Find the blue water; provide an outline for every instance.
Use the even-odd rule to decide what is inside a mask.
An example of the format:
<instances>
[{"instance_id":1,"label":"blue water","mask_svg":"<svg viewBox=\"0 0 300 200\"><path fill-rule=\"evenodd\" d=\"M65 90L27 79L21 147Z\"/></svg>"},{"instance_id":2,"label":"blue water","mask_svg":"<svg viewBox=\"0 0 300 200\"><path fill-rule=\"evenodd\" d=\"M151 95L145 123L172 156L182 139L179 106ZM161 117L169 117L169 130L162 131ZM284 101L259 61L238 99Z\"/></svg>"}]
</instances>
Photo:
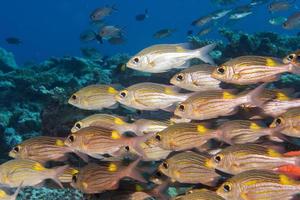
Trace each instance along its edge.
<instances>
[{"instance_id":1,"label":"blue water","mask_svg":"<svg viewBox=\"0 0 300 200\"><path fill-rule=\"evenodd\" d=\"M31 61L40 62L52 56L60 57L65 55L80 56L80 47L96 47L104 55L112 55L116 53L127 53L132 54L152 44L159 43L176 43L186 41L187 36L186 32L192 28L190 24L195 19L222 7L215 4L212 4L210 0L116 0L50 0L6 0L2 0L0 8L0 46L14 53L18 64L20 65L27 61ZM99 44L95 42L84 43L79 40L79 34L90 27L89 15L96 8L106 5L116 5L118 11L106 18L107 24L113 25L117 25L124 28L125 35L127 42L122 45ZM288 16L297 10L297 8L293 8L287 11L272 14L267 11L267 4L256 7L253 14L239 21L231 27L235 30L240 30L251 33L259 31L272 31L283 34L295 35L298 31L297 30L289 31L283 29L269 24L268 21L271 16ZM152 37L153 33L162 28L174 28L177 30L172 37L158 40ZM210 39L221 39L216 29L222 25L227 19L222 19L214 29L215 30L202 38ZM20 38L24 43L18 46L7 44L4 39L12 36ZM146 7L149 11L149 17L145 21L139 22L134 19L135 15L142 13ZM251 2L250 0L240 0L237 4L226 6L233 7ZM300 0L295 4L300 7ZM193 28L196 33L200 28Z\"/></svg>"}]
</instances>

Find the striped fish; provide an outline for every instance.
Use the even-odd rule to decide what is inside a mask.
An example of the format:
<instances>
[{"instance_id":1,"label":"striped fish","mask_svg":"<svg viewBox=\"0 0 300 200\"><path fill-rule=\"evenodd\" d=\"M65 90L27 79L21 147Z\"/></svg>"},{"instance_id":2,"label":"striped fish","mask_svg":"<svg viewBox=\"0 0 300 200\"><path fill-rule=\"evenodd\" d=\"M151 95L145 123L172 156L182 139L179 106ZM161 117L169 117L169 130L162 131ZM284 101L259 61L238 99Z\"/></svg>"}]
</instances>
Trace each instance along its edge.
<instances>
[{"instance_id":1,"label":"striped fish","mask_svg":"<svg viewBox=\"0 0 300 200\"><path fill-rule=\"evenodd\" d=\"M272 148L256 144L243 144L241 145L235 145L227 147L220 152L215 155L207 162L207 165L229 174L237 174L249 170L257 169L266 170L277 170L278 167L285 165L295 165L300 164L300 158L296 157L286 157L282 154Z\"/></svg>"},{"instance_id":2,"label":"striped fish","mask_svg":"<svg viewBox=\"0 0 300 200\"><path fill-rule=\"evenodd\" d=\"M210 156L202 153L197 153L190 151L179 153L171 157L164 161L159 167L159 171L169 177L175 182L195 184L198 183L204 184L210 186L215 186L217 182L220 178L220 175L216 173L214 169L205 166L206 160L210 160Z\"/></svg>"},{"instance_id":3,"label":"striped fish","mask_svg":"<svg viewBox=\"0 0 300 200\"><path fill-rule=\"evenodd\" d=\"M109 85L92 85L85 87L76 92L69 98L68 103L78 108L88 110L101 110L104 108L113 108L117 106L117 103L114 97L118 92L115 88Z\"/></svg>"},{"instance_id":4,"label":"striped fish","mask_svg":"<svg viewBox=\"0 0 300 200\"><path fill-rule=\"evenodd\" d=\"M222 89L221 86L221 81L218 80L211 77L211 73L212 73L214 69L215 68L211 66L206 64L202 64L200 65L196 65L188 68L176 74L171 78L170 83L178 87L191 91L203 91L214 90L218 90Z\"/></svg>"},{"instance_id":5,"label":"striped fish","mask_svg":"<svg viewBox=\"0 0 300 200\"><path fill-rule=\"evenodd\" d=\"M182 94L178 92L179 89L173 86L166 85L147 82L143 83L139 83L131 86L125 89L120 91L116 98L118 102L128 107L140 110L153 110L166 109L172 106L176 103L181 102L188 98L191 94Z\"/></svg>"},{"instance_id":6,"label":"striped fish","mask_svg":"<svg viewBox=\"0 0 300 200\"><path fill-rule=\"evenodd\" d=\"M251 170L239 174L229 179L220 186L217 191L217 194L228 200L286 200L290 200L294 198L296 194L300 192L300 182L294 180L285 175L263 170Z\"/></svg>"},{"instance_id":7,"label":"striped fish","mask_svg":"<svg viewBox=\"0 0 300 200\"><path fill-rule=\"evenodd\" d=\"M23 187L30 186L35 186L41 183L47 179L51 179L57 183L61 187L63 187L58 178L65 170L68 166L67 165L54 168L50 169L45 167L40 163L32 160L20 159L16 159L5 162L0 166L0 184L9 186L10 187L17 187L22 184Z\"/></svg>"},{"instance_id":8,"label":"striped fish","mask_svg":"<svg viewBox=\"0 0 300 200\"><path fill-rule=\"evenodd\" d=\"M283 58L283 63L288 64L292 64L299 67L300 65L300 50L296 50L296 51L290 54Z\"/></svg>"},{"instance_id":9,"label":"striped fish","mask_svg":"<svg viewBox=\"0 0 300 200\"><path fill-rule=\"evenodd\" d=\"M85 193L90 194L99 193L108 190L113 190L118 189L119 182L122 178L129 177L138 181L145 182L144 178L140 174L136 168L140 160L136 160L128 166L126 167L116 162L102 163L101 165L90 163L81 169L80 169L78 173L73 176L71 186Z\"/></svg>"},{"instance_id":10,"label":"striped fish","mask_svg":"<svg viewBox=\"0 0 300 200\"><path fill-rule=\"evenodd\" d=\"M229 116L235 114L238 110L239 106L243 105L248 104L259 106L263 103L261 100L260 95L263 91L265 84L262 84L253 90L246 93L238 94L231 90L209 91L197 93L178 105L174 113L176 115L182 118L197 120L204 120L208 119L217 118L221 116Z\"/></svg>"},{"instance_id":11,"label":"striped fish","mask_svg":"<svg viewBox=\"0 0 300 200\"><path fill-rule=\"evenodd\" d=\"M273 128L280 126L284 127L282 131L281 129L281 133L288 136L300 138L300 107L295 107L297 108L292 108L288 110L288 111L274 119L270 127Z\"/></svg>"},{"instance_id":12,"label":"striped fish","mask_svg":"<svg viewBox=\"0 0 300 200\"><path fill-rule=\"evenodd\" d=\"M275 139L279 136L281 136L277 133L282 130L282 127L273 128L269 128L262 123L248 120L231 120L233 121L228 121L223 123L223 124L218 127L218 139L223 141L229 144L243 144L248 143L255 142L264 136L269 136L269 138L274 139Z\"/></svg>"},{"instance_id":13,"label":"striped fish","mask_svg":"<svg viewBox=\"0 0 300 200\"><path fill-rule=\"evenodd\" d=\"M195 189L187 192L187 194L178 196L172 199L175 200L226 200L219 196L213 191L212 191L205 189Z\"/></svg>"},{"instance_id":14,"label":"striped fish","mask_svg":"<svg viewBox=\"0 0 300 200\"><path fill-rule=\"evenodd\" d=\"M177 151L188 150L194 148L198 148L205 144L207 141L213 138L217 137L217 132L209 128L206 123L177 123L179 124L175 124L171 125L167 128L157 133L153 136L157 141L159 146L164 149L173 151Z\"/></svg>"},{"instance_id":15,"label":"striped fish","mask_svg":"<svg viewBox=\"0 0 300 200\"><path fill-rule=\"evenodd\" d=\"M28 159L37 161L44 164L48 161L64 161L68 159L67 154L73 152L71 149L64 144L64 138L54 137L43 136L39 136L37 137L31 138L22 142L22 143L17 145L9 152L9 156L13 158L20 159Z\"/></svg>"},{"instance_id":16,"label":"striped fish","mask_svg":"<svg viewBox=\"0 0 300 200\"><path fill-rule=\"evenodd\" d=\"M124 117L119 116L115 115L105 114L94 114L92 115L87 117L81 120L76 122L73 127L72 126L71 132L74 133L78 131L83 128L85 128L91 126L101 127L106 129L115 130L120 131L118 132L123 133L127 131L130 127L127 127L131 125L129 124L125 121Z\"/></svg>"},{"instance_id":17,"label":"striped fish","mask_svg":"<svg viewBox=\"0 0 300 200\"><path fill-rule=\"evenodd\" d=\"M272 82L278 80L280 74L287 72L291 72L292 73L296 72L295 67L289 64L284 64L281 59L271 57L255 56L242 56L230 60L215 69L212 74L212 77L219 80L224 82L242 85L246 85L259 83L266 82Z\"/></svg>"},{"instance_id":18,"label":"striped fish","mask_svg":"<svg viewBox=\"0 0 300 200\"><path fill-rule=\"evenodd\" d=\"M5 190L1 189L0 190L0 200L16 200L19 193L21 189L22 185L21 183L17 189L16 189L14 193L10 195L11 194L8 194Z\"/></svg>"},{"instance_id":19,"label":"striped fish","mask_svg":"<svg viewBox=\"0 0 300 200\"><path fill-rule=\"evenodd\" d=\"M98 127L88 127L80 130L75 133L69 135L64 141L65 145L69 147L74 151L82 152L95 158L103 159L102 155L107 154L112 155L123 147L128 146L134 149L141 154L142 150L139 144L147 140L147 138L152 136L151 134L142 136L132 137L126 137L121 135L118 131L114 130L110 130Z\"/></svg>"}]
</instances>

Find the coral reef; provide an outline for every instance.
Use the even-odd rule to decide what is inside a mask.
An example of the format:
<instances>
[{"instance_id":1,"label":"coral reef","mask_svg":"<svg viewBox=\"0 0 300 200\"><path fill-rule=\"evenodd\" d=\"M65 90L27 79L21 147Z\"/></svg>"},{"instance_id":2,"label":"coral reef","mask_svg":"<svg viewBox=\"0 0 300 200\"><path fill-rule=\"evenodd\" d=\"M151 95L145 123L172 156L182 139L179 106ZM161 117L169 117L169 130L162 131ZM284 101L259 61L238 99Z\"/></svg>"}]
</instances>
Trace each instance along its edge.
<instances>
[{"instance_id":1,"label":"coral reef","mask_svg":"<svg viewBox=\"0 0 300 200\"><path fill-rule=\"evenodd\" d=\"M8 53L5 49L1 48L0 49L0 73L2 72L6 72L14 70L14 68L17 68L17 65L15 60L14 57L13 53L9 52Z\"/></svg>"}]
</instances>

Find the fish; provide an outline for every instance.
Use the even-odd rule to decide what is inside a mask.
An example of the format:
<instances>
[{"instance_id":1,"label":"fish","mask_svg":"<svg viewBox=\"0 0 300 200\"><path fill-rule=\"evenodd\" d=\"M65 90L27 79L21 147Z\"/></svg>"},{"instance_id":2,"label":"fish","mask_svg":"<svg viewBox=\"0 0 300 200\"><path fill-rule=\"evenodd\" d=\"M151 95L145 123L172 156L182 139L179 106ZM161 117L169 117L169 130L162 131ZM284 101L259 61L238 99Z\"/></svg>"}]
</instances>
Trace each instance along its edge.
<instances>
[{"instance_id":1,"label":"fish","mask_svg":"<svg viewBox=\"0 0 300 200\"><path fill-rule=\"evenodd\" d=\"M167 85L148 82L141 83L135 84L125 89L120 91L114 98L121 104L127 107L132 108L139 110L160 110L158 109L166 110L171 107L175 104L179 102L183 101L188 98L192 94L186 93L178 93L179 89L173 86Z\"/></svg>"},{"instance_id":2,"label":"fish","mask_svg":"<svg viewBox=\"0 0 300 200\"><path fill-rule=\"evenodd\" d=\"M212 157L206 164L211 167L226 173L234 175L241 173L245 171L253 170L257 169L258 170L268 170L276 172L281 166L290 165L294 165L296 166L300 164L300 158L296 156L292 157L288 157L273 148L257 144L238 144L240 145L235 145L227 147Z\"/></svg>"},{"instance_id":3,"label":"fish","mask_svg":"<svg viewBox=\"0 0 300 200\"><path fill-rule=\"evenodd\" d=\"M83 32L80 34L80 41L84 42L88 42L92 41L96 39L96 35L98 35L92 30L87 30Z\"/></svg>"},{"instance_id":4,"label":"fish","mask_svg":"<svg viewBox=\"0 0 300 200\"><path fill-rule=\"evenodd\" d=\"M112 37L108 39L109 44L116 45L120 45L125 43L126 41L126 40L123 36L120 36L116 37Z\"/></svg>"},{"instance_id":5,"label":"fish","mask_svg":"<svg viewBox=\"0 0 300 200\"><path fill-rule=\"evenodd\" d=\"M149 17L148 14L148 9L145 9L144 13L140 14L138 14L135 16L135 20L138 21L144 21L145 19Z\"/></svg>"},{"instance_id":6,"label":"fish","mask_svg":"<svg viewBox=\"0 0 300 200\"><path fill-rule=\"evenodd\" d=\"M221 9L217 10L212 13L211 14L213 20L217 20L224 17L233 10L231 9Z\"/></svg>"},{"instance_id":7,"label":"fish","mask_svg":"<svg viewBox=\"0 0 300 200\"><path fill-rule=\"evenodd\" d=\"M212 191L205 189L195 189L188 191L186 194L178 196L172 199L175 200L226 200L221 197L222 196L217 195L214 191Z\"/></svg>"},{"instance_id":8,"label":"fish","mask_svg":"<svg viewBox=\"0 0 300 200\"><path fill-rule=\"evenodd\" d=\"M241 85L246 85L259 83L266 82L272 82L277 81L281 74L287 72L293 73L297 73L297 69L292 65L283 63L282 59L270 57L256 56L241 56L232 59L217 67L213 72L211 76L214 78L224 82L229 83Z\"/></svg>"},{"instance_id":9,"label":"fish","mask_svg":"<svg viewBox=\"0 0 300 200\"><path fill-rule=\"evenodd\" d=\"M50 168L45 168L42 164L36 161L25 159L13 159L15 160L10 160L0 165L0 184L6 185L10 187L18 187L21 183L23 187L30 186L35 186L43 182L44 180L49 179L53 180L57 184L62 188L63 187L59 180L59 176L70 166L66 165L62 166L49 169Z\"/></svg>"},{"instance_id":10,"label":"fish","mask_svg":"<svg viewBox=\"0 0 300 200\"><path fill-rule=\"evenodd\" d=\"M207 34L211 32L212 31L212 27L208 27L201 29L197 34L197 36L202 36Z\"/></svg>"},{"instance_id":11,"label":"fish","mask_svg":"<svg viewBox=\"0 0 300 200\"><path fill-rule=\"evenodd\" d=\"M123 117L115 115L107 114L94 114L87 117L76 122L73 126L71 130L72 133L74 133L84 128L92 126L106 128L104 129L116 130L120 133L122 134L126 132L127 131L127 127L131 125L125 121L127 120Z\"/></svg>"},{"instance_id":12,"label":"fish","mask_svg":"<svg viewBox=\"0 0 300 200\"><path fill-rule=\"evenodd\" d=\"M251 1L250 5L253 6L255 6L265 4L269 2L269 0L251 0Z\"/></svg>"},{"instance_id":13,"label":"fish","mask_svg":"<svg viewBox=\"0 0 300 200\"><path fill-rule=\"evenodd\" d=\"M19 195L20 191L22 187L22 182L18 187L13 194L8 194L7 191L6 191L2 189L0 189L0 199L3 200L16 200L18 195Z\"/></svg>"},{"instance_id":14,"label":"fish","mask_svg":"<svg viewBox=\"0 0 300 200\"><path fill-rule=\"evenodd\" d=\"M284 128L281 131L282 134L292 137L300 138L300 107L295 107L297 108L292 108L283 114L275 118L269 127L272 128L279 127L277 126L281 126Z\"/></svg>"},{"instance_id":15,"label":"fish","mask_svg":"<svg viewBox=\"0 0 300 200\"><path fill-rule=\"evenodd\" d=\"M157 133L153 136L158 142L160 147L167 150L177 151L190 150L188 149L198 148L205 144L209 140L216 137L216 133L214 130L210 129L208 124L204 123L177 123L179 124L175 124L171 125L167 128Z\"/></svg>"},{"instance_id":16,"label":"fish","mask_svg":"<svg viewBox=\"0 0 300 200\"><path fill-rule=\"evenodd\" d=\"M214 64L213 60L208 54L215 48L216 44L211 44L198 49L192 50L187 49L187 44L162 44L158 45L154 45L144 49L131 58L127 63L127 67L135 70L152 73L160 73L168 71L174 68L185 68L189 66L189 60L193 58L198 58L205 62L205 63Z\"/></svg>"},{"instance_id":17,"label":"fish","mask_svg":"<svg viewBox=\"0 0 300 200\"><path fill-rule=\"evenodd\" d=\"M212 73L214 69L215 68L207 64L201 64L199 65L195 65L183 70L182 71L177 73L171 78L170 83L178 87L191 91L201 91L216 90L220 90L222 89L221 85L221 81L218 80L211 77L211 73Z\"/></svg>"},{"instance_id":18,"label":"fish","mask_svg":"<svg viewBox=\"0 0 300 200\"><path fill-rule=\"evenodd\" d=\"M94 158L103 159L103 155L107 154L113 156L119 149L123 147L128 146L136 150L136 152L141 153L142 151L140 148L139 144L147 140L147 138L151 136L151 134L138 137L130 137L122 136L118 131L114 130L110 130L98 127L87 127L80 130L75 133L70 134L64 141L65 145L76 151L86 154Z\"/></svg>"},{"instance_id":19,"label":"fish","mask_svg":"<svg viewBox=\"0 0 300 200\"><path fill-rule=\"evenodd\" d=\"M286 23L287 18L282 16L278 16L280 17L274 17L269 19L268 22L273 25L277 25L275 26L282 25L285 21Z\"/></svg>"},{"instance_id":20,"label":"fish","mask_svg":"<svg viewBox=\"0 0 300 200\"><path fill-rule=\"evenodd\" d=\"M268 9L270 12L275 13L273 12L284 11L290 9L292 7L296 0L275 0L269 4Z\"/></svg>"},{"instance_id":21,"label":"fish","mask_svg":"<svg viewBox=\"0 0 300 200\"><path fill-rule=\"evenodd\" d=\"M112 6L106 6L98 8L93 11L92 12L90 15L90 19L93 21L98 21L102 20L106 17L111 15L114 11L117 11L116 7L114 5Z\"/></svg>"},{"instance_id":22,"label":"fish","mask_svg":"<svg viewBox=\"0 0 300 200\"><path fill-rule=\"evenodd\" d=\"M280 141L280 136L279 132L284 128L280 126L276 128L271 127L271 128L268 127L262 123L248 120L232 120L222 123L218 128L217 138L228 144L232 145L235 144L242 144L254 142L258 141L261 137L267 136L270 139Z\"/></svg>"},{"instance_id":23,"label":"fish","mask_svg":"<svg viewBox=\"0 0 300 200\"><path fill-rule=\"evenodd\" d=\"M28 159L32 160L37 161L40 163L45 164L49 161L65 161L69 158L67 154L72 153L74 153L78 155L82 158L85 156L78 154L80 153L75 152L64 144L64 138L44 136L37 136L39 137L34 137L26 140L19 144L13 147L9 153L9 156L16 159Z\"/></svg>"},{"instance_id":24,"label":"fish","mask_svg":"<svg viewBox=\"0 0 300 200\"><path fill-rule=\"evenodd\" d=\"M211 15L212 14L204 16L203 16L193 21L191 25L196 26L202 26L207 24L211 22L212 22L212 20L217 16L213 14Z\"/></svg>"},{"instance_id":25,"label":"fish","mask_svg":"<svg viewBox=\"0 0 300 200\"><path fill-rule=\"evenodd\" d=\"M278 91L275 98L265 103L260 107L265 115L267 115L273 117L277 117L285 113L290 109L293 108L300 107L300 99L298 98L289 97L288 94L283 91Z\"/></svg>"},{"instance_id":26,"label":"fish","mask_svg":"<svg viewBox=\"0 0 300 200\"><path fill-rule=\"evenodd\" d=\"M9 44L15 45L19 45L23 43L22 42L19 38L15 37L9 37L4 40Z\"/></svg>"},{"instance_id":27,"label":"fish","mask_svg":"<svg viewBox=\"0 0 300 200\"><path fill-rule=\"evenodd\" d=\"M285 175L263 170L249 170L251 171L246 171L234 176L223 183L217 190L217 194L223 197L224 199L229 200L279 200L286 199L284 200L292 199L299 192L300 186L300 182L292 179Z\"/></svg>"},{"instance_id":28,"label":"fish","mask_svg":"<svg viewBox=\"0 0 300 200\"><path fill-rule=\"evenodd\" d=\"M90 163L79 170L78 174L73 175L72 180L71 186L87 194L91 194L100 193L107 190L114 190L118 189L119 181L124 178L127 177L137 180L141 182L146 182L142 176L137 168L137 166L140 160L136 160L127 166L124 166L120 163L114 162L102 163L99 165L94 163Z\"/></svg>"},{"instance_id":29,"label":"fish","mask_svg":"<svg viewBox=\"0 0 300 200\"><path fill-rule=\"evenodd\" d=\"M174 114L182 118L188 119L199 120L203 120L217 118L223 116L229 116L234 114L238 112L238 108L242 105L249 104L256 106L261 106L263 102L261 100L259 95L264 91L265 83L252 90L246 93L236 94L236 92L231 90L224 90L210 91L200 92L193 95L177 105Z\"/></svg>"},{"instance_id":30,"label":"fish","mask_svg":"<svg viewBox=\"0 0 300 200\"><path fill-rule=\"evenodd\" d=\"M300 50L296 50L296 51L291 53L283 58L283 63L286 64L291 64L295 66L300 67Z\"/></svg>"},{"instance_id":31,"label":"fish","mask_svg":"<svg viewBox=\"0 0 300 200\"><path fill-rule=\"evenodd\" d=\"M123 30L120 28L115 26L109 25L102 27L99 32L100 33L98 33L101 38L106 39L117 38L121 38L123 33Z\"/></svg>"},{"instance_id":32,"label":"fish","mask_svg":"<svg viewBox=\"0 0 300 200\"><path fill-rule=\"evenodd\" d=\"M197 153L190 151L186 151L177 154L169 158L161 163L158 168L159 171L172 179L173 182L178 181L176 182L195 184L199 183L210 186L216 186L217 182L220 180L221 176L215 172L215 170L211 168L206 168L205 163L206 159L207 161L211 157L203 153Z\"/></svg>"},{"instance_id":33,"label":"fish","mask_svg":"<svg viewBox=\"0 0 300 200\"><path fill-rule=\"evenodd\" d=\"M163 130L168 127L171 123L170 121L164 121L145 119L138 119L131 123L130 126L129 131L130 131L140 136L146 134L152 133L156 133Z\"/></svg>"},{"instance_id":34,"label":"fish","mask_svg":"<svg viewBox=\"0 0 300 200\"><path fill-rule=\"evenodd\" d=\"M88 110L101 110L104 108L115 108L117 105L117 101L115 100L115 96L118 92L115 88L109 85L89 85L89 86L82 88L71 96L68 101L69 104L81 109Z\"/></svg>"},{"instance_id":35,"label":"fish","mask_svg":"<svg viewBox=\"0 0 300 200\"><path fill-rule=\"evenodd\" d=\"M229 15L229 19L233 20L237 20L243 18L252 14L252 9L250 5L244 5L246 6L241 6L236 8L233 10L232 11Z\"/></svg>"},{"instance_id":36,"label":"fish","mask_svg":"<svg viewBox=\"0 0 300 200\"><path fill-rule=\"evenodd\" d=\"M153 34L153 38L157 39L161 39L166 38L172 36L173 33L176 32L176 29L170 28L163 28L165 29L161 29L157 31Z\"/></svg>"},{"instance_id":37,"label":"fish","mask_svg":"<svg viewBox=\"0 0 300 200\"><path fill-rule=\"evenodd\" d=\"M69 183L69 185L72 181L72 179L73 175L77 174L79 171L79 169L77 168L69 167L65 169L65 170L58 178L61 183Z\"/></svg>"},{"instance_id":38,"label":"fish","mask_svg":"<svg viewBox=\"0 0 300 200\"><path fill-rule=\"evenodd\" d=\"M293 14L288 17L287 19L282 25L283 28L289 30L294 29L298 29L300 26L300 12L297 12Z\"/></svg>"}]
</instances>

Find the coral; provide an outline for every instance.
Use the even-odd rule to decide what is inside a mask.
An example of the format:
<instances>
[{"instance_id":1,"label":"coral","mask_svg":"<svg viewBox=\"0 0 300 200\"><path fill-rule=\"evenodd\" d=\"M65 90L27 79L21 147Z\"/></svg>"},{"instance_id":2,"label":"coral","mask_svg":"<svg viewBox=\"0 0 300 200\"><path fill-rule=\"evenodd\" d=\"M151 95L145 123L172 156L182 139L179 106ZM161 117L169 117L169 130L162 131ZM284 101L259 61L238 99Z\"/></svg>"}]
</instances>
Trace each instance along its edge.
<instances>
[{"instance_id":1,"label":"coral","mask_svg":"<svg viewBox=\"0 0 300 200\"><path fill-rule=\"evenodd\" d=\"M14 58L14 56L11 52L7 52L5 49L1 48L0 49L0 71L5 72L11 71L15 68L17 68L17 66L16 62Z\"/></svg>"}]
</instances>

